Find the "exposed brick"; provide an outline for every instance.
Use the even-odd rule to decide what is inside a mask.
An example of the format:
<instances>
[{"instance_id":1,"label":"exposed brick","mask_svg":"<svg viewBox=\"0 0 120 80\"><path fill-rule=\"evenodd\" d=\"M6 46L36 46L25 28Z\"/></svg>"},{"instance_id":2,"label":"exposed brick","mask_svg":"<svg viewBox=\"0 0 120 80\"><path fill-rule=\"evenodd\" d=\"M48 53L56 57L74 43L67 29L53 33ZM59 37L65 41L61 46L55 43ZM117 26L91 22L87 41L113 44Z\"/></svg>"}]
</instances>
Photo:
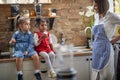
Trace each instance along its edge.
<instances>
[{"instance_id":1,"label":"exposed brick","mask_svg":"<svg viewBox=\"0 0 120 80\"><path fill-rule=\"evenodd\" d=\"M57 11L57 15L61 16L59 17L61 18L56 18L54 22L53 29L51 32L55 34L57 36L58 40L59 43L61 39L60 35L62 31L63 32L64 32L65 37L66 41L65 43L74 43L75 46L84 45L86 45L86 37L84 33L85 26L84 25L82 17L78 14L80 10L80 7L84 8L83 9L87 8L85 7L92 4L92 1L90 0L51 0L52 2L52 4L45 4L41 6L43 6L42 9L44 10L50 8L55 8L59 11ZM8 47L8 41L9 41L11 37L13 32L10 31L11 24L11 20L6 19L11 16L10 8L10 4L0 4L0 19L1 17L0 22L0 45L2 44L5 44L2 46L0 46L0 50L1 48L3 52L4 51L8 51L9 50ZM30 10L28 11L34 10L34 5L32 4L20 4L20 10L26 9ZM31 30L33 33L36 29L35 24L35 19L31 19ZM89 25L88 22L89 24L89 19L86 18L86 24ZM18 28L14 29L17 30L17 29Z\"/></svg>"}]
</instances>

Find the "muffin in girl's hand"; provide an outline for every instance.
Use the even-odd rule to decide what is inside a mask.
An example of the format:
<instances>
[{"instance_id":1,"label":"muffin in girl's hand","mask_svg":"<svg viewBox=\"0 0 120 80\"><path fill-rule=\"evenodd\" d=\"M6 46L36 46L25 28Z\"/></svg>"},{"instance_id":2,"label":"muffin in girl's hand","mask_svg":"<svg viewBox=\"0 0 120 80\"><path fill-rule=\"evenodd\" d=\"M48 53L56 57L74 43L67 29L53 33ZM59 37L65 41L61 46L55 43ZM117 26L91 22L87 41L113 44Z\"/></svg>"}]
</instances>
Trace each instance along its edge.
<instances>
[{"instance_id":1,"label":"muffin in girl's hand","mask_svg":"<svg viewBox=\"0 0 120 80\"><path fill-rule=\"evenodd\" d=\"M44 38L48 36L48 32L46 31L44 31L42 35L42 38Z\"/></svg>"}]
</instances>

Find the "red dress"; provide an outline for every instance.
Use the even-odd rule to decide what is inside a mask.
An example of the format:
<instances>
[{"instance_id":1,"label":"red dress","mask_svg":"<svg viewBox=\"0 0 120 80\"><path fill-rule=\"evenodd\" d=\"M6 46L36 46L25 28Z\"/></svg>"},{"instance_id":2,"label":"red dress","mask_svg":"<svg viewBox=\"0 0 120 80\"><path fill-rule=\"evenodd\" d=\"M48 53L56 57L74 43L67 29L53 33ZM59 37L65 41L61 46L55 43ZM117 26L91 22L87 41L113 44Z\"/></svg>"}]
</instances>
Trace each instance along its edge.
<instances>
[{"instance_id":1,"label":"red dress","mask_svg":"<svg viewBox=\"0 0 120 80\"><path fill-rule=\"evenodd\" d=\"M43 51L48 53L52 51L50 45L49 46L50 42L50 37L49 33L50 35L49 31L47 35L48 35L48 36L42 39L39 45L37 46L35 46L35 50L39 53L39 52ZM34 32L38 35L38 40L42 35L42 33L40 32Z\"/></svg>"}]
</instances>

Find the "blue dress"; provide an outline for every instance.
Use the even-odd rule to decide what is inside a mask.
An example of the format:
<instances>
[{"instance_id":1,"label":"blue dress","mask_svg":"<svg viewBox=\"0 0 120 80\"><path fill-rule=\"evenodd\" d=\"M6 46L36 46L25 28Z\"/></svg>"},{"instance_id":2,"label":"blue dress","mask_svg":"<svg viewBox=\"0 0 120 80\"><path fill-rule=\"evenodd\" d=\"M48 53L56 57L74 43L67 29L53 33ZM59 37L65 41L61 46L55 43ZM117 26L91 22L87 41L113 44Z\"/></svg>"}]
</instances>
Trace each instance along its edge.
<instances>
[{"instance_id":1,"label":"blue dress","mask_svg":"<svg viewBox=\"0 0 120 80\"><path fill-rule=\"evenodd\" d=\"M110 55L110 42L106 35L105 31L104 30L104 25L103 24L99 24L99 25L94 26L92 30L92 32L94 36L93 48L92 61L92 68L98 70L103 69L107 63L109 59Z\"/></svg>"},{"instance_id":2,"label":"blue dress","mask_svg":"<svg viewBox=\"0 0 120 80\"><path fill-rule=\"evenodd\" d=\"M34 49L34 41L32 33L29 31L24 32L26 33L22 33L21 30L19 30L15 32L12 37L13 38L17 41L16 42L14 46L14 56L16 57L25 58L27 56L33 56L31 55L36 54L36 51ZM24 55L25 50L26 51L28 51L28 55Z\"/></svg>"}]
</instances>

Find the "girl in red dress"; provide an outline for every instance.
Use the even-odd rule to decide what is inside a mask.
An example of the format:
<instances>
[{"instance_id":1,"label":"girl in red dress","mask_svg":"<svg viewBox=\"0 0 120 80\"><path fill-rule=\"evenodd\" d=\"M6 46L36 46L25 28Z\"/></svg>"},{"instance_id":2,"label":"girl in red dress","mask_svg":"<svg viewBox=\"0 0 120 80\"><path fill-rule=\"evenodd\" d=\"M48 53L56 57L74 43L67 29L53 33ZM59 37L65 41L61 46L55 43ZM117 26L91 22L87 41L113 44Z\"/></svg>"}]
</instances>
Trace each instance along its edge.
<instances>
[{"instance_id":1,"label":"girl in red dress","mask_svg":"<svg viewBox=\"0 0 120 80\"><path fill-rule=\"evenodd\" d=\"M53 48L52 41L50 37L50 33L48 31L48 23L47 19L41 18L43 19L39 18L37 19L36 20L36 25L38 28L37 32L36 30L34 34L35 49L38 53L40 56L44 57L45 60L48 65L49 69L48 74L49 77L56 77L56 74L53 68L53 63L55 59L55 56Z\"/></svg>"}]
</instances>

